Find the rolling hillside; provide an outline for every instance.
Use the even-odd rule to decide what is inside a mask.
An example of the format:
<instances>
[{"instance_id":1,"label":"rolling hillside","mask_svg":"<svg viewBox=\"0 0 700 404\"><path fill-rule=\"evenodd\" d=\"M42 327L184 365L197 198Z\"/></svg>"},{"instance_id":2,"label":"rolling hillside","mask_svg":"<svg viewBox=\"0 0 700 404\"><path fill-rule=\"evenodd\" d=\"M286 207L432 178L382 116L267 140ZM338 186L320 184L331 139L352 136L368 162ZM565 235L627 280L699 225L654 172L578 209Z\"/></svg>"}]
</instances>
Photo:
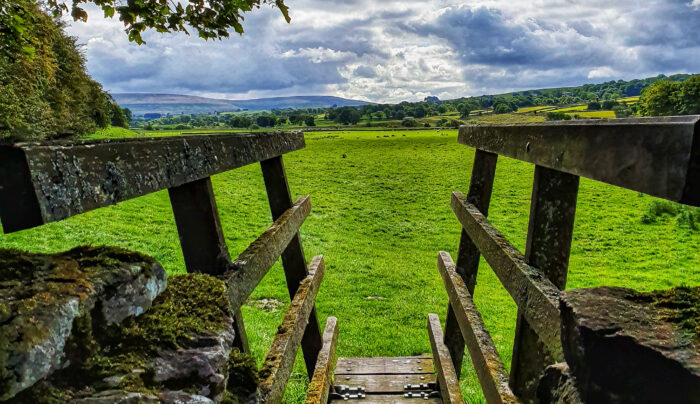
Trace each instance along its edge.
<instances>
[{"instance_id":1,"label":"rolling hillside","mask_svg":"<svg viewBox=\"0 0 700 404\"><path fill-rule=\"evenodd\" d=\"M346 99L332 96L300 96L267 98L244 100L233 100L217 99L186 95L141 93L117 93L112 95L121 107L130 109L134 115L142 115L146 113L175 114L198 114L247 110L253 111L288 108L317 108L334 106L354 106L368 104L364 101Z\"/></svg>"}]
</instances>

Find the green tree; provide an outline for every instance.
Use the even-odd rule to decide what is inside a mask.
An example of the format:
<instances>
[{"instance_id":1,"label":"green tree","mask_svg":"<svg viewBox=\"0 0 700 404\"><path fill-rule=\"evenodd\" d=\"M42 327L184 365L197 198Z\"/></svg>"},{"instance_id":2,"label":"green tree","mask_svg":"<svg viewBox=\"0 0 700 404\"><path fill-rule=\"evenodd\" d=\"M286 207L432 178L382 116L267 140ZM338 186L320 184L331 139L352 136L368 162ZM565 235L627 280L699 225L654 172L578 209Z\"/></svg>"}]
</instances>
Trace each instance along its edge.
<instances>
[{"instance_id":1,"label":"green tree","mask_svg":"<svg viewBox=\"0 0 700 404\"><path fill-rule=\"evenodd\" d=\"M123 108L122 110L127 123L132 121L133 117L133 115L132 111L128 108ZM182 119L186 116L184 115L183 114L180 118L181 120L183 123ZM189 116L188 119L189 121Z\"/></svg>"},{"instance_id":2,"label":"green tree","mask_svg":"<svg viewBox=\"0 0 700 404\"><path fill-rule=\"evenodd\" d=\"M129 125L124 113L120 106L116 102L112 102L110 105L110 122L112 126L122 127L129 128Z\"/></svg>"},{"instance_id":3,"label":"green tree","mask_svg":"<svg viewBox=\"0 0 700 404\"><path fill-rule=\"evenodd\" d=\"M419 123L415 118L411 117L407 117L403 119L401 123L401 126L406 127L415 127L419 126Z\"/></svg>"},{"instance_id":4,"label":"green tree","mask_svg":"<svg viewBox=\"0 0 700 404\"><path fill-rule=\"evenodd\" d=\"M602 109L607 110L611 110L612 108L620 104L617 101L613 100L607 100L602 103Z\"/></svg>"},{"instance_id":5,"label":"green tree","mask_svg":"<svg viewBox=\"0 0 700 404\"><path fill-rule=\"evenodd\" d=\"M357 124L360 120L362 115L361 111L354 107L348 106L334 109L334 115L331 119L338 123L348 125L353 124L351 125Z\"/></svg>"},{"instance_id":6,"label":"green tree","mask_svg":"<svg viewBox=\"0 0 700 404\"><path fill-rule=\"evenodd\" d=\"M641 114L645 116L668 116L680 114L678 103L681 87L681 83L665 80L659 80L644 90L640 96L639 105Z\"/></svg>"},{"instance_id":7,"label":"green tree","mask_svg":"<svg viewBox=\"0 0 700 404\"><path fill-rule=\"evenodd\" d=\"M471 108L469 104L467 103L462 103L458 105L457 110L460 114L461 119L462 118L468 118L470 113L471 113Z\"/></svg>"},{"instance_id":8,"label":"green tree","mask_svg":"<svg viewBox=\"0 0 700 404\"><path fill-rule=\"evenodd\" d=\"M86 74L84 57L76 44L76 39L65 35L62 22L53 19L31 0L4 0L0 5L0 139L48 139L74 136L92 132L98 127L105 127L110 121L110 101L100 85Z\"/></svg>"},{"instance_id":9,"label":"green tree","mask_svg":"<svg viewBox=\"0 0 700 404\"><path fill-rule=\"evenodd\" d=\"M587 108L589 110L600 110L602 107L601 103L597 101L592 101L588 103Z\"/></svg>"},{"instance_id":10,"label":"green tree","mask_svg":"<svg viewBox=\"0 0 700 404\"><path fill-rule=\"evenodd\" d=\"M556 112L547 112L546 115L546 120L549 121L567 120L571 120L571 116L565 113L565 112L558 111Z\"/></svg>"},{"instance_id":11,"label":"green tree","mask_svg":"<svg viewBox=\"0 0 700 404\"><path fill-rule=\"evenodd\" d=\"M492 111L496 114L505 114L511 112L511 108L505 103L499 103L494 105L494 110Z\"/></svg>"},{"instance_id":12,"label":"green tree","mask_svg":"<svg viewBox=\"0 0 700 404\"><path fill-rule=\"evenodd\" d=\"M700 73L699 75L695 75L682 83L679 96L679 113L692 115L696 114L700 114Z\"/></svg>"},{"instance_id":13,"label":"green tree","mask_svg":"<svg viewBox=\"0 0 700 404\"><path fill-rule=\"evenodd\" d=\"M315 126L315 117L312 115L306 115L304 118L304 122L306 126Z\"/></svg>"},{"instance_id":14,"label":"green tree","mask_svg":"<svg viewBox=\"0 0 700 404\"><path fill-rule=\"evenodd\" d=\"M633 115L633 111L625 105L617 105L612 108L612 110L617 118L625 118L629 117Z\"/></svg>"}]
</instances>

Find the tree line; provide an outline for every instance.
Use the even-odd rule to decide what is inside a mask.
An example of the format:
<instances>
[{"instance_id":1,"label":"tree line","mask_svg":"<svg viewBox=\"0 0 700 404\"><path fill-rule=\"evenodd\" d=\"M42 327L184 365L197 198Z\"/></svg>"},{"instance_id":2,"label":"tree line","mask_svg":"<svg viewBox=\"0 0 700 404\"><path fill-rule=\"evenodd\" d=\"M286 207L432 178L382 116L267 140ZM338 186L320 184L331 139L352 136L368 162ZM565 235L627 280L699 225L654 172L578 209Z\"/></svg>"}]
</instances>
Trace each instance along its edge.
<instances>
[{"instance_id":1,"label":"tree line","mask_svg":"<svg viewBox=\"0 0 700 404\"><path fill-rule=\"evenodd\" d=\"M94 132L98 128L103 128L109 125L128 126L130 111L123 111L103 88L86 73L84 57L74 37L64 34L64 23L44 11L36 2L29 0L4 0L0 5L0 141L33 140L65 138Z\"/></svg>"}]
</instances>

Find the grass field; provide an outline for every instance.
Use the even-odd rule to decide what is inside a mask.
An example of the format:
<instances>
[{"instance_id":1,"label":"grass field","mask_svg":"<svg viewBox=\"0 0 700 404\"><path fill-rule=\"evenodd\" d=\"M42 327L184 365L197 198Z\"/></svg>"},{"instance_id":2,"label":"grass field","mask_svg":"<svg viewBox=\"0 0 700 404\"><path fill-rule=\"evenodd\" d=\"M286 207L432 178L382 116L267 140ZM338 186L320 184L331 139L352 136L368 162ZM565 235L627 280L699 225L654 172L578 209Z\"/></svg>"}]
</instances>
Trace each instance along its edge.
<instances>
[{"instance_id":1,"label":"grass field","mask_svg":"<svg viewBox=\"0 0 700 404\"><path fill-rule=\"evenodd\" d=\"M552 106L534 106L532 107L524 107L518 108L517 114L518 113L526 113L547 110L545 111L554 110L558 107Z\"/></svg>"},{"instance_id":2,"label":"grass field","mask_svg":"<svg viewBox=\"0 0 700 404\"><path fill-rule=\"evenodd\" d=\"M427 313L437 313L444 322L448 300L435 264L438 250L446 250L456 257L460 228L449 206L451 190L467 191L474 151L456 143L456 131L418 131L392 132L396 137L377 137L380 132L308 132L306 149L284 156L293 195L311 194L313 210L301 232L307 258L323 253L328 267L316 304L322 327L329 315L338 316L340 332L338 352L341 356L414 355L431 351L426 329ZM674 217L662 217L650 224L643 224L641 218L656 199L582 178L580 187L568 287L577 288L608 284L645 290L700 284L700 233L678 223ZM0 236L0 246L54 253L84 243L116 245L149 253L162 263L170 274L182 272L184 266L167 192L163 191L35 229ZM232 255L236 256L271 223L260 167L252 165L212 178L225 235ZM500 157L489 218L522 252L525 244L533 171L532 165ZM510 364L516 307L491 270L482 262L474 298L505 362ZM280 263L276 265L257 289L243 311L252 348L257 359L262 361L284 313L284 307L274 310L259 308L255 301L263 298L289 302ZM302 403L306 388L302 361L299 356L285 399L287 403ZM470 403L484 401L470 363L466 363L462 387Z\"/></svg>"},{"instance_id":3,"label":"grass field","mask_svg":"<svg viewBox=\"0 0 700 404\"><path fill-rule=\"evenodd\" d=\"M585 111L589 108L588 107L587 105L580 105L576 106L568 107L556 109L550 112L562 112L581 111Z\"/></svg>"},{"instance_id":4,"label":"grass field","mask_svg":"<svg viewBox=\"0 0 700 404\"><path fill-rule=\"evenodd\" d=\"M615 113L610 110L602 110L598 111L594 111L574 112L566 113L571 116L577 115L581 118L599 118L601 119L616 118Z\"/></svg>"},{"instance_id":5,"label":"grass field","mask_svg":"<svg viewBox=\"0 0 700 404\"><path fill-rule=\"evenodd\" d=\"M509 113L507 114L493 114L478 116L471 116L468 123L491 124L523 123L528 122L538 122L545 121L545 114L530 115L530 114L525 115L516 113Z\"/></svg>"},{"instance_id":6,"label":"grass field","mask_svg":"<svg viewBox=\"0 0 700 404\"><path fill-rule=\"evenodd\" d=\"M629 104L633 104L639 101L640 97L638 96L632 96L634 97L629 97L617 99L618 102L624 102Z\"/></svg>"}]
</instances>

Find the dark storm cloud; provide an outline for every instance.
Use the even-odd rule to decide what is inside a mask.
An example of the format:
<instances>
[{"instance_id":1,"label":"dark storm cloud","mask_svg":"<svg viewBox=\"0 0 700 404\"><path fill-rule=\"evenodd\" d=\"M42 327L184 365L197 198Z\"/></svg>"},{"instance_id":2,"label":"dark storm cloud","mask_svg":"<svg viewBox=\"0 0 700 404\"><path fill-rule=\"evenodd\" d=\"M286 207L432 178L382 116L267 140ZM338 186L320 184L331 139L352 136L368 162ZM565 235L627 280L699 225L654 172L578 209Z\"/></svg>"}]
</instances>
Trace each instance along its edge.
<instances>
[{"instance_id":1,"label":"dark storm cloud","mask_svg":"<svg viewBox=\"0 0 700 404\"><path fill-rule=\"evenodd\" d=\"M661 46L665 48L697 48L700 44L700 7L691 7L688 0L672 0L668 1L651 1L630 11L629 19L635 22L634 28L620 33L626 46Z\"/></svg>"},{"instance_id":2,"label":"dark storm cloud","mask_svg":"<svg viewBox=\"0 0 700 404\"><path fill-rule=\"evenodd\" d=\"M447 8L436 20L426 23L410 23L402 25L406 30L424 36L435 36L446 40L458 51L463 62L499 66L525 66L548 69L574 65L598 66L609 62L613 54L604 44L580 34L579 32L565 25L557 25L532 20L520 22L505 16L500 10L484 7L472 8L464 7Z\"/></svg>"}]
</instances>

